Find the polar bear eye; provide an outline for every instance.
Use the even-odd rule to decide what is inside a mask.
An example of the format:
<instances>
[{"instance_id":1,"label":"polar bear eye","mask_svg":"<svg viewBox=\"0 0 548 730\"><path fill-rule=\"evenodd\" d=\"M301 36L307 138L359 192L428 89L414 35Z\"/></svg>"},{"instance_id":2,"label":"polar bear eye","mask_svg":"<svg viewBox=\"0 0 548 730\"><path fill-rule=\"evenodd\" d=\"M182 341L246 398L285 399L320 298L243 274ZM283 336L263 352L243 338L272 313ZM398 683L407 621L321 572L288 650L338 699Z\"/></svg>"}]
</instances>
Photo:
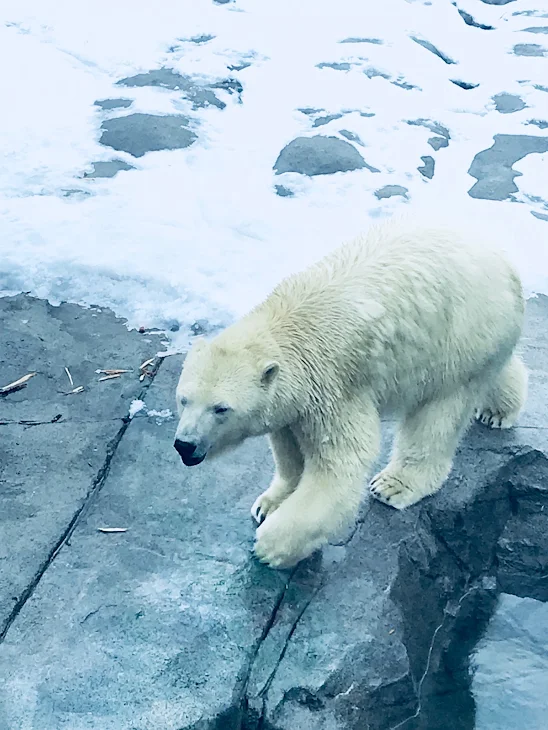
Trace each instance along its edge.
<instances>
[{"instance_id":1,"label":"polar bear eye","mask_svg":"<svg viewBox=\"0 0 548 730\"><path fill-rule=\"evenodd\" d=\"M213 407L213 410L216 415L220 415L225 414L230 410L229 407L221 404L220 404Z\"/></svg>"},{"instance_id":2,"label":"polar bear eye","mask_svg":"<svg viewBox=\"0 0 548 730\"><path fill-rule=\"evenodd\" d=\"M187 404L187 398L183 397L181 397L180 400L180 406L184 408Z\"/></svg>"}]
</instances>

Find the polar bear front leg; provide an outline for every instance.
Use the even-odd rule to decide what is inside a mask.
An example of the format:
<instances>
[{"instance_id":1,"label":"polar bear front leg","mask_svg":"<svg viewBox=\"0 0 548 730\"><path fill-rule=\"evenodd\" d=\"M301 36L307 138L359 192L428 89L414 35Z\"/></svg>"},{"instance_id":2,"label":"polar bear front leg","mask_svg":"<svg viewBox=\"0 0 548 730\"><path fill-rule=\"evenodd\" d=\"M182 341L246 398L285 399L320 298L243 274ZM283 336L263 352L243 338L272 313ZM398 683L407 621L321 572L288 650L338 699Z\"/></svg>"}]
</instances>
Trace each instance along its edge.
<instances>
[{"instance_id":1,"label":"polar bear front leg","mask_svg":"<svg viewBox=\"0 0 548 730\"><path fill-rule=\"evenodd\" d=\"M260 524L265 520L267 516L276 510L280 505L296 488L303 472L304 464L304 459L294 435L288 426L269 435L270 444L276 468L275 473L269 488L258 497L251 509L251 513L254 519Z\"/></svg>"},{"instance_id":2,"label":"polar bear front leg","mask_svg":"<svg viewBox=\"0 0 548 730\"><path fill-rule=\"evenodd\" d=\"M333 417L333 425L322 430L314 423L314 438L310 438L310 449L305 451L304 471L296 489L265 520L257 529L255 551L257 558L273 568L290 568L309 556L355 518L362 495L364 475L377 455L380 437L380 422L375 408L362 400L355 410L350 402L342 405L346 410L345 416ZM324 413L323 425L327 420Z\"/></svg>"}]
</instances>

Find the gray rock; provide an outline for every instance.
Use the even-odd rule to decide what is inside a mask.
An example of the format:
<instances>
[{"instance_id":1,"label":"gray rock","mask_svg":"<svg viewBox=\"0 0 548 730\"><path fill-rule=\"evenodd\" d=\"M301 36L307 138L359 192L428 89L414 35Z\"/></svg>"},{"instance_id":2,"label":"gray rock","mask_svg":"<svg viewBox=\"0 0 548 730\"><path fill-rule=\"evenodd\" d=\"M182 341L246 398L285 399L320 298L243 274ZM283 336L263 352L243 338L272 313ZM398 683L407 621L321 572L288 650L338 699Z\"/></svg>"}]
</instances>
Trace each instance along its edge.
<instances>
[{"instance_id":1,"label":"gray rock","mask_svg":"<svg viewBox=\"0 0 548 730\"><path fill-rule=\"evenodd\" d=\"M116 159L115 160L105 161L99 161L92 163L93 168L92 172L85 172L83 175L84 178L112 178L120 171L126 171L136 169L131 165L122 160Z\"/></svg>"},{"instance_id":2,"label":"gray rock","mask_svg":"<svg viewBox=\"0 0 548 730\"><path fill-rule=\"evenodd\" d=\"M294 139L280 152L273 169L279 174L286 172L295 172L310 176L350 171L368 167L365 161L357 150L351 144L333 136L329 137L318 135L310 138L302 137Z\"/></svg>"},{"instance_id":3,"label":"gray rock","mask_svg":"<svg viewBox=\"0 0 548 730\"><path fill-rule=\"evenodd\" d=\"M318 117L315 119L312 126L315 127L323 126L334 120L342 118L344 114L339 113Z\"/></svg>"},{"instance_id":4,"label":"gray rock","mask_svg":"<svg viewBox=\"0 0 548 730\"><path fill-rule=\"evenodd\" d=\"M317 64L317 68L329 68L335 70L343 70L345 71L350 70L353 64L346 62L324 62Z\"/></svg>"},{"instance_id":5,"label":"gray rock","mask_svg":"<svg viewBox=\"0 0 548 730\"><path fill-rule=\"evenodd\" d=\"M531 392L521 428L499 434L475 426L460 448L449 483L434 497L400 513L366 499L356 528L345 541L325 549L292 571L276 572L257 564L250 556L254 529L247 512L256 494L268 484L273 464L264 440L251 441L237 451L193 469L183 468L172 446L174 422L138 413L110 449L100 488L70 525L70 541L64 540L27 592L0 645L0 728L95 730L113 729L212 730L353 730L424 729L463 730L473 727L475 708L469 657L492 617L495 630L499 580L507 591L543 596L545 565L534 561L535 551L545 561L548 530L548 459L538 449L548 447L545 424L548 393L548 298L529 301L524 354L531 368ZM52 424L28 430L21 438L36 485L33 494L50 521L57 519L55 504L65 504L67 487L79 481L74 471L85 454L69 452L66 471L41 469L42 456L26 446L35 433L49 447ZM148 410L172 409L180 358L166 358L145 397ZM40 499L44 472L55 478L58 503ZM32 411L30 386L17 395L17 409ZM17 545L1 540L17 568L21 561ZM100 526L127 527L123 534L101 534ZM54 339L37 346L65 355ZM26 347L25 333L18 329L15 350ZM105 394L105 414L116 404ZM389 441L386 437L380 463L387 459ZM33 533L16 526L21 540ZM516 644L530 649L527 635Z\"/></svg>"},{"instance_id":6,"label":"gray rock","mask_svg":"<svg viewBox=\"0 0 548 730\"><path fill-rule=\"evenodd\" d=\"M294 197L295 193L290 189L285 186L281 185L275 185L275 191L278 196L283 197Z\"/></svg>"},{"instance_id":7,"label":"gray rock","mask_svg":"<svg viewBox=\"0 0 548 730\"><path fill-rule=\"evenodd\" d=\"M548 138L544 137L521 135L495 135L492 147L476 154L468 171L477 181L468 192L471 197L494 200L503 200L509 198L511 194L518 191L518 187L514 184L514 178L523 174L512 169L512 165L527 155L533 153L544 153L548 151Z\"/></svg>"},{"instance_id":8,"label":"gray rock","mask_svg":"<svg viewBox=\"0 0 548 730\"><path fill-rule=\"evenodd\" d=\"M72 524L91 496L101 488L113 450L127 427L126 421L131 400L146 391L148 384L141 384L136 374L141 363L159 350L135 332L129 332L124 323L110 312L68 304L54 307L41 300L20 295L0 299L0 318L2 322L1 385L12 382L29 372L37 372L24 389L0 398L0 638L15 618L52 559L57 548L70 533ZM134 372L116 380L99 383L96 369L129 368ZM82 393L65 395L77 386L85 386ZM65 368L69 369L75 385L70 384ZM0 729L7 727L0 718Z\"/></svg>"},{"instance_id":9,"label":"gray rock","mask_svg":"<svg viewBox=\"0 0 548 730\"><path fill-rule=\"evenodd\" d=\"M532 119L527 121L527 124L536 126L541 129L547 129L548 127L548 121L544 120L543 120Z\"/></svg>"},{"instance_id":10,"label":"gray rock","mask_svg":"<svg viewBox=\"0 0 548 730\"><path fill-rule=\"evenodd\" d=\"M406 90L418 89L419 87L415 85L411 84L406 81L402 80L394 80L396 81L391 81L392 84L397 86Z\"/></svg>"},{"instance_id":11,"label":"gray rock","mask_svg":"<svg viewBox=\"0 0 548 730\"><path fill-rule=\"evenodd\" d=\"M545 680L548 670L548 660L544 630L548 620L548 605L530 598L521 598L503 593L496 605L496 609L484 635L475 651L472 689L476 704L476 727L486 730L501 730L505 728L543 728L548 716L548 697L545 690Z\"/></svg>"},{"instance_id":12,"label":"gray rock","mask_svg":"<svg viewBox=\"0 0 548 730\"><path fill-rule=\"evenodd\" d=\"M418 44L435 55L447 64L456 64L456 62L447 55L441 51L434 45L430 42L426 40L419 38L415 36L411 36L411 39Z\"/></svg>"},{"instance_id":13,"label":"gray rock","mask_svg":"<svg viewBox=\"0 0 548 730\"><path fill-rule=\"evenodd\" d=\"M548 34L548 26L534 26L532 27L525 28L524 27L523 32L528 32L538 34Z\"/></svg>"},{"instance_id":14,"label":"gray rock","mask_svg":"<svg viewBox=\"0 0 548 730\"><path fill-rule=\"evenodd\" d=\"M540 213L542 212L531 211L531 214L538 219L548 221L548 214Z\"/></svg>"},{"instance_id":15,"label":"gray rock","mask_svg":"<svg viewBox=\"0 0 548 730\"><path fill-rule=\"evenodd\" d=\"M172 115L160 116L137 113L128 116L115 118L104 121L101 126L102 132L100 143L117 150L126 152L136 157L140 157L150 151L169 150L184 148L189 146L197 139L197 135L187 127L190 119L181 115Z\"/></svg>"},{"instance_id":16,"label":"gray rock","mask_svg":"<svg viewBox=\"0 0 548 730\"><path fill-rule=\"evenodd\" d=\"M116 84L128 87L157 87L181 91L182 95L191 102L194 109L214 106L223 110L227 105L217 97L212 89L221 88L231 91L236 86L241 93L241 85L237 80L229 79L213 84L200 85L189 76L179 74L168 68L162 68L122 79Z\"/></svg>"},{"instance_id":17,"label":"gray rock","mask_svg":"<svg viewBox=\"0 0 548 730\"><path fill-rule=\"evenodd\" d=\"M548 51L543 47L538 44L522 44L524 43L514 45L513 50L514 54L518 56L543 57L547 55Z\"/></svg>"},{"instance_id":18,"label":"gray rock","mask_svg":"<svg viewBox=\"0 0 548 730\"><path fill-rule=\"evenodd\" d=\"M504 92L494 95L492 98L495 103L496 109L499 112L505 114L512 113L523 110L526 106L525 102L518 96Z\"/></svg>"},{"instance_id":19,"label":"gray rock","mask_svg":"<svg viewBox=\"0 0 548 730\"><path fill-rule=\"evenodd\" d=\"M133 102L131 99L117 98L113 99L95 100L94 105L99 107L104 110L108 110L120 108L127 108L131 106Z\"/></svg>"},{"instance_id":20,"label":"gray rock","mask_svg":"<svg viewBox=\"0 0 548 730\"><path fill-rule=\"evenodd\" d=\"M408 197L408 189L402 186L398 185L387 185L379 189L374 192L375 195L379 200L396 196Z\"/></svg>"},{"instance_id":21,"label":"gray rock","mask_svg":"<svg viewBox=\"0 0 548 730\"><path fill-rule=\"evenodd\" d=\"M370 79L374 78L379 77L389 80L390 79L390 75L377 69L373 67L370 67L364 70L364 74Z\"/></svg>"},{"instance_id":22,"label":"gray rock","mask_svg":"<svg viewBox=\"0 0 548 730\"><path fill-rule=\"evenodd\" d=\"M480 83L473 83L467 82L460 80L454 79L450 79L451 83L455 84L456 85L465 90L470 90L478 87Z\"/></svg>"},{"instance_id":23,"label":"gray rock","mask_svg":"<svg viewBox=\"0 0 548 730\"><path fill-rule=\"evenodd\" d=\"M531 17L548 18L548 13L543 13L538 10L525 10L521 11L512 12L512 16L522 16Z\"/></svg>"},{"instance_id":24,"label":"gray rock","mask_svg":"<svg viewBox=\"0 0 548 730\"><path fill-rule=\"evenodd\" d=\"M421 156L421 160L425 163L417 168L422 175L428 179L432 179L434 175L435 167L435 159L431 156Z\"/></svg>"},{"instance_id":25,"label":"gray rock","mask_svg":"<svg viewBox=\"0 0 548 730\"><path fill-rule=\"evenodd\" d=\"M234 65L229 65L228 64L227 69L233 71L240 71L251 66L251 62L242 62Z\"/></svg>"},{"instance_id":26,"label":"gray rock","mask_svg":"<svg viewBox=\"0 0 548 730\"><path fill-rule=\"evenodd\" d=\"M486 30L494 30L494 26L482 24L476 21L475 20L472 15L461 9L457 9L459 14L467 25L481 29Z\"/></svg>"},{"instance_id":27,"label":"gray rock","mask_svg":"<svg viewBox=\"0 0 548 730\"><path fill-rule=\"evenodd\" d=\"M376 38L366 38L352 37L348 37L338 42L341 43L366 43L378 45L383 44L383 40Z\"/></svg>"},{"instance_id":28,"label":"gray rock","mask_svg":"<svg viewBox=\"0 0 548 730\"><path fill-rule=\"evenodd\" d=\"M313 108L308 107L306 108L299 108L298 111L308 116L311 116L320 113L325 110L321 109Z\"/></svg>"},{"instance_id":29,"label":"gray rock","mask_svg":"<svg viewBox=\"0 0 548 730\"><path fill-rule=\"evenodd\" d=\"M195 44L200 45L207 43L215 38L215 36L210 34L201 34L201 35L190 37L187 41Z\"/></svg>"},{"instance_id":30,"label":"gray rock","mask_svg":"<svg viewBox=\"0 0 548 730\"><path fill-rule=\"evenodd\" d=\"M547 92L548 94L548 87L537 84L535 84L534 87L535 89L540 91Z\"/></svg>"},{"instance_id":31,"label":"gray rock","mask_svg":"<svg viewBox=\"0 0 548 730\"><path fill-rule=\"evenodd\" d=\"M437 122L431 120L420 118L422 119L410 120L406 120L406 124L413 126L421 126L426 128L437 135L443 136L447 140L451 139L449 130L444 126Z\"/></svg>"},{"instance_id":32,"label":"gray rock","mask_svg":"<svg viewBox=\"0 0 548 730\"><path fill-rule=\"evenodd\" d=\"M343 130L339 130L339 133L347 139L362 146L364 146L364 144L360 137L354 133L348 130L342 129Z\"/></svg>"},{"instance_id":33,"label":"gray rock","mask_svg":"<svg viewBox=\"0 0 548 730\"><path fill-rule=\"evenodd\" d=\"M443 137L435 136L437 137L432 137L428 139L428 143L436 152L441 148L447 147L449 143L447 137Z\"/></svg>"}]
</instances>

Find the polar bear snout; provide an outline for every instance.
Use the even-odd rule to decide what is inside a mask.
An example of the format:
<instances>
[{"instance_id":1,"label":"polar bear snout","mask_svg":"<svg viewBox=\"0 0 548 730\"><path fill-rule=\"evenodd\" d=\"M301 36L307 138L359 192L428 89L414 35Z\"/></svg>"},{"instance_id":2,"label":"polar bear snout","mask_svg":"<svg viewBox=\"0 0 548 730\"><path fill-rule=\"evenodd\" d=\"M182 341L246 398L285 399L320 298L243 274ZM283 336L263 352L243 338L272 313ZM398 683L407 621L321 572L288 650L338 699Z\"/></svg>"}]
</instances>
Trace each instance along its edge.
<instances>
[{"instance_id":1,"label":"polar bear snout","mask_svg":"<svg viewBox=\"0 0 548 730\"><path fill-rule=\"evenodd\" d=\"M174 443L174 447L179 454L183 462L187 466L194 466L200 464L205 458L207 452L197 444L190 441L186 441L176 438Z\"/></svg>"}]
</instances>

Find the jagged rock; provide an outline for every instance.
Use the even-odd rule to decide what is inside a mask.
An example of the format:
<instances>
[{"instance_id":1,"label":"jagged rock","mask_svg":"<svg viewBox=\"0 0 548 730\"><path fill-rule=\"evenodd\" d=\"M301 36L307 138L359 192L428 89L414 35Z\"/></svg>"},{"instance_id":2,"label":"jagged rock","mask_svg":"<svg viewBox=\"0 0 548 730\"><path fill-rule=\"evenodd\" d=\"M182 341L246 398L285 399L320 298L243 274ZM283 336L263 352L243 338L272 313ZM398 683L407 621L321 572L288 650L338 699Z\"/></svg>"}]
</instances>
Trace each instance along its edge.
<instances>
[{"instance_id":1,"label":"jagged rock","mask_svg":"<svg viewBox=\"0 0 548 730\"><path fill-rule=\"evenodd\" d=\"M462 9L458 9L459 14L467 25L481 29L486 30L495 30L494 26L483 24L475 21L474 17Z\"/></svg>"},{"instance_id":2,"label":"jagged rock","mask_svg":"<svg viewBox=\"0 0 548 730\"><path fill-rule=\"evenodd\" d=\"M433 44L429 41L420 38L415 36L410 36L413 41L432 53L443 61L449 65L457 63Z\"/></svg>"},{"instance_id":3,"label":"jagged rock","mask_svg":"<svg viewBox=\"0 0 548 730\"><path fill-rule=\"evenodd\" d=\"M421 160L425 163L417 168L420 173L424 177L428 179L432 179L434 175L435 167L435 161L433 157L429 155L425 156L421 156Z\"/></svg>"},{"instance_id":4,"label":"jagged rock","mask_svg":"<svg viewBox=\"0 0 548 730\"><path fill-rule=\"evenodd\" d=\"M336 137L318 135L313 137L299 137L293 140L282 149L274 165L274 169L278 175L287 172L295 172L310 176L350 171L367 167L371 169L353 145Z\"/></svg>"},{"instance_id":5,"label":"jagged rock","mask_svg":"<svg viewBox=\"0 0 548 730\"><path fill-rule=\"evenodd\" d=\"M467 82L460 80L454 79L450 79L451 83L455 84L456 85L465 90L471 90L478 87L480 83L473 83Z\"/></svg>"},{"instance_id":6,"label":"jagged rock","mask_svg":"<svg viewBox=\"0 0 548 730\"><path fill-rule=\"evenodd\" d=\"M449 143L447 137L432 137L428 139L428 144L436 151L440 150L439 149L447 147Z\"/></svg>"}]
</instances>

